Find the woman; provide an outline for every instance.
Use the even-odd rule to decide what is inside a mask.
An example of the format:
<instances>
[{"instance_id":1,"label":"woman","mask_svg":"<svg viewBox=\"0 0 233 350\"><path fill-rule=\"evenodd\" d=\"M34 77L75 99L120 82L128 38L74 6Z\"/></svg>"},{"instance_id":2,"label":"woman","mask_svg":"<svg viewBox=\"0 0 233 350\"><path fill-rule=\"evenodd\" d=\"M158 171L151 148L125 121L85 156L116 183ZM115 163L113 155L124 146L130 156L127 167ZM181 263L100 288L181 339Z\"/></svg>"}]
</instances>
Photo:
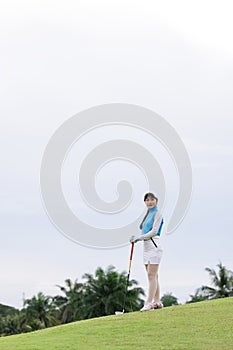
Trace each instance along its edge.
<instances>
[{"instance_id":1,"label":"woman","mask_svg":"<svg viewBox=\"0 0 233 350\"><path fill-rule=\"evenodd\" d=\"M147 311L164 307L160 300L160 289L158 279L158 272L159 264L161 260L163 250L159 239L163 223L163 219L161 214L158 210L157 206L158 200L153 193L146 193L144 197L144 201L148 209L146 214L140 226L142 233L139 237L131 237L130 241L135 243L139 241L143 241L144 245L143 254L143 258L147 273L148 277L149 287L148 292L148 296L144 306L140 311Z\"/></svg>"}]
</instances>

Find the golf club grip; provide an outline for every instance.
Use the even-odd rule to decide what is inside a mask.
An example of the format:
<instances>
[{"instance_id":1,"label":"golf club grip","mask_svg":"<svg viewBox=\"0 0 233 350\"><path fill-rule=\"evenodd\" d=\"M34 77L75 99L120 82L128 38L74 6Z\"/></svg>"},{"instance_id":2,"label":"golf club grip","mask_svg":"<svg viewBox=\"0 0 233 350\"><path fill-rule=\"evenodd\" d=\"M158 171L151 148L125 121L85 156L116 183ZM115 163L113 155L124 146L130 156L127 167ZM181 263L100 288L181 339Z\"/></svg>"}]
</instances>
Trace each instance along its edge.
<instances>
[{"instance_id":1,"label":"golf club grip","mask_svg":"<svg viewBox=\"0 0 233 350\"><path fill-rule=\"evenodd\" d=\"M131 250L130 257L130 261L132 261L133 254L134 246L135 243L133 241L131 244Z\"/></svg>"}]
</instances>

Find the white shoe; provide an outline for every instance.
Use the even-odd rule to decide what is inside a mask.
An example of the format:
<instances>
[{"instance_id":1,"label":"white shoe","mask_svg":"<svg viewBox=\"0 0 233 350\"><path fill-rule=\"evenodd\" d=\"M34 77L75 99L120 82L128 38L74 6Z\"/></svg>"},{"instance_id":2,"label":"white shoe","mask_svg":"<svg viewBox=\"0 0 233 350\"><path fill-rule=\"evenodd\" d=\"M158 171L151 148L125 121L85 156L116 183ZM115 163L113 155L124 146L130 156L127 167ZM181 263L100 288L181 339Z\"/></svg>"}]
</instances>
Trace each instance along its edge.
<instances>
[{"instance_id":1,"label":"white shoe","mask_svg":"<svg viewBox=\"0 0 233 350\"><path fill-rule=\"evenodd\" d=\"M163 308L163 304L161 302L159 303L153 302L152 305L154 309L159 309Z\"/></svg>"},{"instance_id":2,"label":"white shoe","mask_svg":"<svg viewBox=\"0 0 233 350\"><path fill-rule=\"evenodd\" d=\"M143 306L144 307L140 309L141 312L153 310L154 308L154 306L150 303L146 304Z\"/></svg>"}]
</instances>

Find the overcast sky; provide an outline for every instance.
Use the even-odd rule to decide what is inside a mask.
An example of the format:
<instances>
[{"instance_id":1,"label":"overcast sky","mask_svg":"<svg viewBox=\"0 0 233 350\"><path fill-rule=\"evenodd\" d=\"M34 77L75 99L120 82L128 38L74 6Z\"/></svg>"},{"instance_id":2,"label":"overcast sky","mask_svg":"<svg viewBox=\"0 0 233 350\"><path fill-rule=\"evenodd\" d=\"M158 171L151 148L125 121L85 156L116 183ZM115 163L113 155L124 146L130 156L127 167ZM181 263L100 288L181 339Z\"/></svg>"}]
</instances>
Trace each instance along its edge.
<instances>
[{"instance_id":1,"label":"overcast sky","mask_svg":"<svg viewBox=\"0 0 233 350\"><path fill-rule=\"evenodd\" d=\"M106 251L86 248L67 239L52 225L45 212L41 201L39 178L41 161L46 145L56 129L69 118L80 111L93 106L113 102L131 103L149 108L162 116L175 128L188 150L192 164L194 180L194 190L188 214L177 230L171 235L163 235L164 254L160 269L161 293L172 292L183 303L200 285L209 283L208 275L204 270L205 266L214 267L221 260L228 268L233 270L232 250L233 144L232 138L233 88L233 25L231 16L233 8L231 1L158 1L88 1L4 1L0 0L0 79L1 96L0 113L1 119L0 136L1 154L0 229L1 238L0 259L0 303L22 307L23 292L28 299L39 291L53 295L59 292L55 284L62 284L66 278L79 279L86 272L93 273L98 266L105 268L112 263L119 271L127 270L130 246ZM131 275L146 289L147 283L142 260L142 246L139 242L136 246ZM172 189L177 183L176 177L170 174L168 188ZM138 138L139 143L143 139L129 131L129 138ZM136 175L135 184L141 177ZM104 195L101 187L97 190Z\"/></svg>"}]
</instances>

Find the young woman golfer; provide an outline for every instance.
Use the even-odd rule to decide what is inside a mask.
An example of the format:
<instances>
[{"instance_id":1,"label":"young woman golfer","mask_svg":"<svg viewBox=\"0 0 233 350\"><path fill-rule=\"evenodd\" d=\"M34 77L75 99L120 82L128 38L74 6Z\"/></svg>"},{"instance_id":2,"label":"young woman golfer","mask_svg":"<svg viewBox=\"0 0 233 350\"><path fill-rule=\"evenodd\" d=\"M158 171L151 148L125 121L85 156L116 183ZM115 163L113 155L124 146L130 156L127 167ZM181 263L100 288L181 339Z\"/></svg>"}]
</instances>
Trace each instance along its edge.
<instances>
[{"instance_id":1,"label":"young woman golfer","mask_svg":"<svg viewBox=\"0 0 233 350\"><path fill-rule=\"evenodd\" d=\"M140 311L147 311L155 309L162 308L163 306L160 300L160 289L158 279L158 271L163 251L159 238L161 231L163 223L163 219L161 214L158 210L157 206L158 200L153 193L146 193L144 197L144 202L148 209L146 214L140 226L142 233L139 237L131 237L130 241L135 243L139 241L143 241L143 258L147 273L148 277L149 286L148 291L148 296L144 306Z\"/></svg>"}]
</instances>

